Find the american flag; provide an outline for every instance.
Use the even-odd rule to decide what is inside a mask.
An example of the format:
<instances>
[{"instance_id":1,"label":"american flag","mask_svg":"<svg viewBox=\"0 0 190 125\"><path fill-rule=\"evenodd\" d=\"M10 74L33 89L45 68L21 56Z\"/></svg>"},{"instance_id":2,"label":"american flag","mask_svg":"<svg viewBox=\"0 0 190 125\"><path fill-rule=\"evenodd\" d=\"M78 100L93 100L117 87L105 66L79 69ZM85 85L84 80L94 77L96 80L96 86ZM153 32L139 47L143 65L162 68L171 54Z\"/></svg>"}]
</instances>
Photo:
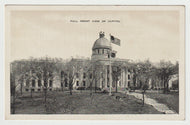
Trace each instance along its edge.
<instances>
[{"instance_id":1,"label":"american flag","mask_svg":"<svg viewBox=\"0 0 190 125\"><path fill-rule=\"evenodd\" d=\"M115 37L110 34L111 43L113 43L120 46L120 39L119 39Z\"/></svg>"}]
</instances>

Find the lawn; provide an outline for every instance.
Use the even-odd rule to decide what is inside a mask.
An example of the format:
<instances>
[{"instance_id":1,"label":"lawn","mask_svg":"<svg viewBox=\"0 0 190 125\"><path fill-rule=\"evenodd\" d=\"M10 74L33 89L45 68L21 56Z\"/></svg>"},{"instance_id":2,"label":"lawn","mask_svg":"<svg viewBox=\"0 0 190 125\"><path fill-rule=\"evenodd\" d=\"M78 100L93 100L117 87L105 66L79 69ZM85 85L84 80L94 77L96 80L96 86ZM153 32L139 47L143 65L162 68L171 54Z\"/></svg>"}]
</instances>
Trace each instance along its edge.
<instances>
[{"instance_id":1,"label":"lawn","mask_svg":"<svg viewBox=\"0 0 190 125\"><path fill-rule=\"evenodd\" d=\"M119 93L114 93L113 96L109 96L108 93L100 93L102 92L94 93L91 97L89 91L81 91L83 92L77 91L73 92L73 95L70 95L69 92L61 92L51 91L53 92L48 92L47 100L46 104L44 101L44 97L42 92L34 93L32 98L30 97L30 93L26 93L22 96L17 99L15 113L18 114L161 114L161 112L159 112L151 106L150 105L146 105L142 106L142 101L134 97L129 95L127 96L123 94ZM120 98L116 98L116 96L118 97Z\"/></svg>"},{"instance_id":2,"label":"lawn","mask_svg":"<svg viewBox=\"0 0 190 125\"><path fill-rule=\"evenodd\" d=\"M169 109L175 110L178 114L179 112L179 93L177 92L171 92L167 94L163 94L162 92L158 92L158 93L154 91L147 91L146 96L153 99L157 100L157 102L165 104L169 107Z\"/></svg>"}]
</instances>

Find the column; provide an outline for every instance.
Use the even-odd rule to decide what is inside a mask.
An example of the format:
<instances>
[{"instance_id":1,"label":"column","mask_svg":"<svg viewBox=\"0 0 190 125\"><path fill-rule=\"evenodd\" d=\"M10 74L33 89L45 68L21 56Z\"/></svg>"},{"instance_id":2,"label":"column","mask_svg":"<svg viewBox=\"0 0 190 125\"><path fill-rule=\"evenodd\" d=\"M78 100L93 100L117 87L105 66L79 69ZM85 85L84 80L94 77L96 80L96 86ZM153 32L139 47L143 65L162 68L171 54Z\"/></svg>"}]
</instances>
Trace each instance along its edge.
<instances>
[{"instance_id":1,"label":"column","mask_svg":"<svg viewBox=\"0 0 190 125\"><path fill-rule=\"evenodd\" d=\"M120 78L121 86L123 86L123 72L122 74L123 70L122 68L121 71L120 77L121 76Z\"/></svg>"},{"instance_id":2,"label":"column","mask_svg":"<svg viewBox=\"0 0 190 125\"><path fill-rule=\"evenodd\" d=\"M50 79L48 77L47 84L47 89L49 86L49 81Z\"/></svg>"},{"instance_id":3,"label":"column","mask_svg":"<svg viewBox=\"0 0 190 125\"><path fill-rule=\"evenodd\" d=\"M122 69L122 77L123 75L122 80L123 78L122 83L122 88L126 87L125 86L125 69Z\"/></svg>"},{"instance_id":4,"label":"column","mask_svg":"<svg viewBox=\"0 0 190 125\"><path fill-rule=\"evenodd\" d=\"M38 84L38 79L36 77L35 82L35 88L34 88L37 92Z\"/></svg>"},{"instance_id":5,"label":"column","mask_svg":"<svg viewBox=\"0 0 190 125\"><path fill-rule=\"evenodd\" d=\"M40 86L41 88L44 84L44 81L42 77L41 82L41 86Z\"/></svg>"},{"instance_id":6,"label":"column","mask_svg":"<svg viewBox=\"0 0 190 125\"><path fill-rule=\"evenodd\" d=\"M30 77L29 82L29 88L33 87L32 86L32 79Z\"/></svg>"},{"instance_id":7,"label":"column","mask_svg":"<svg viewBox=\"0 0 190 125\"><path fill-rule=\"evenodd\" d=\"M125 71L125 78L124 87L126 90L127 80L127 76L126 78L127 72L125 67L124 71L125 69L124 73Z\"/></svg>"},{"instance_id":8,"label":"column","mask_svg":"<svg viewBox=\"0 0 190 125\"><path fill-rule=\"evenodd\" d=\"M98 71L100 72L99 75L99 87L102 88L102 71Z\"/></svg>"},{"instance_id":9,"label":"column","mask_svg":"<svg viewBox=\"0 0 190 125\"><path fill-rule=\"evenodd\" d=\"M101 77L99 83L100 81L100 88L102 88L102 79Z\"/></svg>"},{"instance_id":10,"label":"column","mask_svg":"<svg viewBox=\"0 0 190 125\"><path fill-rule=\"evenodd\" d=\"M52 80L52 88L55 88L54 81L56 81L55 76ZM60 82L59 81L59 83L60 83Z\"/></svg>"},{"instance_id":11,"label":"column","mask_svg":"<svg viewBox=\"0 0 190 125\"><path fill-rule=\"evenodd\" d=\"M128 69L126 69L126 88L128 88Z\"/></svg>"},{"instance_id":12,"label":"column","mask_svg":"<svg viewBox=\"0 0 190 125\"><path fill-rule=\"evenodd\" d=\"M24 77L23 82L23 87L26 87L26 79Z\"/></svg>"},{"instance_id":13,"label":"column","mask_svg":"<svg viewBox=\"0 0 190 125\"><path fill-rule=\"evenodd\" d=\"M40 75L42 75L41 80L41 88L44 87L44 82L43 73Z\"/></svg>"},{"instance_id":14,"label":"column","mask_svg":"<svg viewBox=\"0 0 190 125\"><path fill-rule=\"evenodd\" d=\"M81 76L80 74L80 81L79 84L81 88L83 85L83 72L80 72Z\"/></svg>"},{"instance_id":15,"label":"column","mask_svg":"<svg viewBox=\"0 0 190 125\"><path fill-rule=\"evenodd\" d=\"M122 82L121 87L124 88L125 86L125 69L123 69L121 70L122 74Z\"/></svg>"},{"instance_id":16,"label":"column","mask_svg":"<svg viewBox=\"0 0 190 125\"><path fill-rule=\"evenodd\" d=\"M111 80L109 81L109 85L111 83L110 87L112 88L113 81L112 81L112 66L109 72L109 77L110 77L109 80ZM110 75L111 74L111 75ZM110 76L111 76L111 77Z\"/></svg>"},{"instance_id":17,"label":"column","mask_svg":"<svg viewBox=\"0 0 190 125\"><path fill-rule=\"evenodd\" d=\"M105 88L107 88L107 65L104 67L106 67L105 70Z\"/></svg>"}]
</instances>

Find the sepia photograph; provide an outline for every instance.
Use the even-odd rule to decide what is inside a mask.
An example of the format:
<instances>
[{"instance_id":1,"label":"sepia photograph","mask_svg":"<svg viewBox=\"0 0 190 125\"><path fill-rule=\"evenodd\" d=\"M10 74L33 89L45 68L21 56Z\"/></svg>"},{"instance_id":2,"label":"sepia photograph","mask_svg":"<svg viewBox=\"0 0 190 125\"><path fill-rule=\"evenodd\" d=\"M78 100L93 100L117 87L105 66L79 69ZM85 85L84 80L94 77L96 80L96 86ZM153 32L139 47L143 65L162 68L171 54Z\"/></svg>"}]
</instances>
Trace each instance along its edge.
<instances>
[{"instance_id":1,"label":"sepia photograph","mask_svg":"<svg viewBox=\"0 0 190 125\"><path fill-rule=\"evenodd\" d=\"M131 119L135 120L146 119L183 120L185 116L185 39L184 6L19 6L7 5L5 8L5 33L6 37L5 44L5 70L6 75L5 84L5 93L6 119L87 119L122 119L126 120Z\"/></svg>"}]
</instances>

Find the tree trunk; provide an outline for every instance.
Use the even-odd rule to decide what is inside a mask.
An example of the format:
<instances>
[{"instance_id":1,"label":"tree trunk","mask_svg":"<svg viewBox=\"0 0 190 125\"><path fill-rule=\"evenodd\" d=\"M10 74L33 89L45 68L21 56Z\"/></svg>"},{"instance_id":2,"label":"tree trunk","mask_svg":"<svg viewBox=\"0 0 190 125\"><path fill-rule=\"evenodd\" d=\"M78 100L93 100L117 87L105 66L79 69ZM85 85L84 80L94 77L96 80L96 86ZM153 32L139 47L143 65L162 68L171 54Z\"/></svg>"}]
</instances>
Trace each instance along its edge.
<instances>
[{"instance_id":1,"label":"tree trunk","mask_svg":"<svg viewBox=\"0 0 190 125\"><path fill-rule=\"evenodd\" d=\"M164 94L167 94L169 90L168 82L167 79L164 79Z\"/></svg>"},{"instance_id":2,"label":"tree trunk","mask_svg":"<svg viewBox=\"0 0 190 125\"><path fill-rule=\"evenodd\" d=\"M169 87L168 80L166 80L166 92L169 93Z\"/></svg>"},{"instance_id":3,"label":"tree trunk","mask_svg":"<svg viewBox=\"0 0 190 125\"><path fill-rule=\"evenodd\" d=\"M32 93L33 93L31 88L31 99L32 97Z\"/></svg>"},{"instance_id":4,"label":"tree trunk","mask_svg":"<svg viewBox=\"0 0 190 125\"><path fill-rule=\"evenodd\" d=\"M70 87L70 95L72 95L72 89Z\"/></svg>"},{"instance_id":5,"label":"tree trunk","mask_svg":"<svg viewBox=\"0 0 190 125\"><path fill-rule=\"evenodd\" d=\"M44 100L46 104L47 94L47 89L46 87L44 93L45 100Z\"/></svg>"},{"instance_id":6,"label":"tree trunk","mask_svg":"<svg viewBox=\"0 0 190 125\"><path fill-rule=\"evenodd\" d=\"M81 82L81 87L80 91L82 94L82 84Z\"/></svg>"},{"instance_id":7,"label":"tree trunk","mask_svg":"<svg viewBox=\"0 0 190 125\"><path fill-rule=\"evenodd\" d=\"M20 91L22 96L23 83L21 81L21 86Z\"/></svg>"},{"instance_id":8,"label":"tree trunk","mask_svg":"<svg viewBox=\"0 0 190 125\"><path fill-rule=\"evenodd\" d=\"M15 105L16 95L16 91L15 78L13 73L12 72L10 77L11 77L10 81L11 79L10 83L11 81L10 85L11 83L11 113L14 114L15 114Z\"/></svg>"},{"instance_id":9,"label":"tree trunk","mask_svg":"<svg viewBox=\"0 0 190 125\"><path fill-rule=\"evenodd\" d=\"M162 80L164 85L164 89L163 92L165 95L166 91L165 79L163 78Z\"/></svg>"},{"instance_id":10,"label":"tree trunk","mask_svg":"<svg viewBox=\"0 0 190 125\"><path fill-rule=\"evenodd\" d=\"M16 101L15 92L13 96L12 109L12 114L15 114L15 99Z\"/></svg>"},{"instance_id":11,"label":"tree trunk","mask_svg":"<svg viewBox=\"0 0 190 125\"><path fill-rule=\"evenodd\" d=\"M72 84L69 84L70 95L72 95Z\"/></svg>"},{"instance_id":12,"label":"tree trunk","mask_svg":"<svg viewBox=\"0 0 190 125\"><path fill-rule=\"evenodd\" d=\"M95 93L96 93L97 81L95 79Z\"/></svg>"},{"instance_id":13,"label":"tree trunk","mask_svg":"<svg viewBox=\"0 0 190 125\"><path fill-rule=\"evenodd\" d=\"M116 85L115 83L116 87L116 94L118 92L117 88L118 90L117 83L117 79L116 81Z\"/></svg>"},{"instance_id":14,"label":"tree trunk","mask_svg":"<svg viewBox=\"0 0 190 125\"><path fill-rule=\"evenodd\" d=\"M62 79L61 82L61 91L63 92L64 83Z\"/></svg>"},{"instance_id":15,"label":"tree trunk","mask_svg":"<svg viewBox=\"0 0 190 125\"><path fill-rule=\"evenodd\" d=\"M91 81L90 88L90 96L92 96L92 83Z\"/></svg>"},{"instance_id":16,"label":"tree trunk","mask_svg":"<svg viewBox=\"0 0 190 125\"><path fill-rule=\"evenodd\" d=\"M143 92L143 107L144 105L144 96L145 92Z\"/></svg>"}]
</instances>

